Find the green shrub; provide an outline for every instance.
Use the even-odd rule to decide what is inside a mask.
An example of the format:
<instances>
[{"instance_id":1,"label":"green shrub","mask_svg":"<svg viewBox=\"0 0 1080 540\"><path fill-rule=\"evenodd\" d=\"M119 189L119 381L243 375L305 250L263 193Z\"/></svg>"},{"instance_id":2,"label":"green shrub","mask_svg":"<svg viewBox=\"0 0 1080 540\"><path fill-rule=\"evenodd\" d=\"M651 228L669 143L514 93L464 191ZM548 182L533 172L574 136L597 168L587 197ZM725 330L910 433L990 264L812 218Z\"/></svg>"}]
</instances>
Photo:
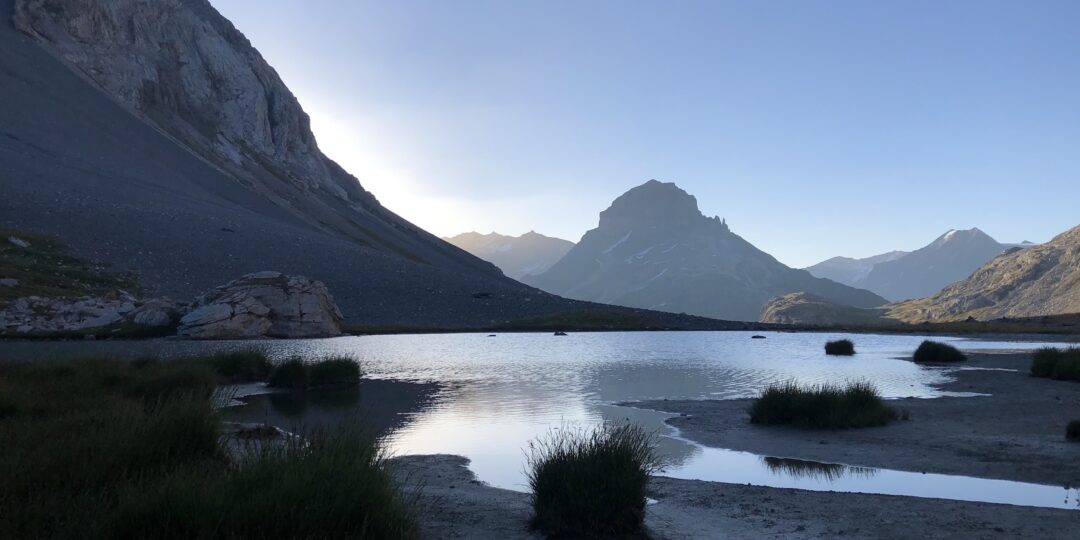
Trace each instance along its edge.
<instances>
[{"instance_id":1,"label":"green shrub","mask_svg":"<svg viewBox=\"0 0 1080 540\"><path fill-rule=\"evenodd\" d=\"M788 425L808 429L841 429L884 425L897 418L897 412L885 405L874 386L865 382L850 383L845 387L827 384L803 387L794 382L769 385L752 404L749 410L751 423L765 425Z\"/></svg>"},{"instance_id":2,"label":"green shrub","mask_svg":"<svg viewBox=\"0 0 1080 540\"><path fill-rule=\"evenodd\" d=\"M1076 419L1069 422L1066 429L1066 439L1070 441L1080 441L1080 419Z\"/></svg>"},{"instance_id":3,"label":"green shrub","mask_svg":"<svg viewBox=\"0 0 1080 540\"><path fill-rule=\"evenodd\" d=\"M655 437L638 426L630 424L605 424L590 430L555 430L531 443L527 463L527 474L532 493L533 512L532 526L548 535L559 537L592 537L640 533L645 513L648 476L659 468Z\"/></svg>"},{"instance_id":4,"label":"green shrub","mask_svg":"<svg viewBox=\"0 0 1080 540\"><path fill-rule=\"evenodd\" d=\"M831 341L827 342L825 346L825 351L827 355L838 355L847 356L854 355L855 351L853 342L844 338L843 340Z\"/></svg>"},{"instance_id":5,"label":"green shrub","mask_svg":"<svg viewBox=\"0 0 1080 540\"><path fill-rule=\"evenodd\" d=\"M933 341L927 340L922 342L913 355L913 360L918 363L950 363L966 361L966 356L956 348L950 345Z\"/></svg>"},{"instance_id":6,"label":"green shrub","mask_svg":"<svg viewBox=\"0 0 1080 540\"><path fill-rule=\"evenodd\" d=\"M309 385L313 387L322 386L333 386L356 385L361 377L362 373L359 364L353 359L342 357L335 357L321 360L310 365Z\"/></svg>"},{"instance_id":7,"label":"green shrub","mask_svg":"<svg viewBox=\"0 0 1080 540\"><path fill-rule=\"evenodd\" d=\"M288 388L298 390L306 389L309 384L309 378L310 372L306 363L298 357L294 357L286 360L274 367L268 381L268 386L279 388Z\"/></svg>"},{"instance_id":8,"label":"green shrub","mask_svg":"<svg viewBox=\"0 0 1080 540\"><path fill-rule=\"evenodd\" d=\"M1043 348L1036 351L1033 357L1031 368L1032 375L1038 377L1051 378L1059 380L1080 380L1080 347L1071 347L1064 350L1053 348Z\"/></svg>"}]
</instances>

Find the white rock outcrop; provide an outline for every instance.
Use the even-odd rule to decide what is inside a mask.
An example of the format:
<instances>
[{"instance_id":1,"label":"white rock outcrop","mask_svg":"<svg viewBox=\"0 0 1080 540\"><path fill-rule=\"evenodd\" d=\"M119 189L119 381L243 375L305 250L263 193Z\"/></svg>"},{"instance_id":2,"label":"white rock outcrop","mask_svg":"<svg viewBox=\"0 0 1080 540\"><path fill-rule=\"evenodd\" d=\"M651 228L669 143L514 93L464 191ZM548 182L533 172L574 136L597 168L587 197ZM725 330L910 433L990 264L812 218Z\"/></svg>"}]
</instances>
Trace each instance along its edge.
<instances>
[{"instance_id":1,"label":"white rock outcrop","mask_svg":"<svg viewBox=\"0 0 1080 540\"><path fill-rule=\"evenodd\" d=\"M277 272L259 272L246 275L214 290L196 300L193 310L182 318L178 330L178 336L199 339L229 339L267 337L292 338L340 336L343 317L324 284L301 276L287 276Z\"/></svg>"},{"instance_id":2,"label":"white rock outcrop","mask_svg":"<svg viewBox=\"0 0 1080 540\"><path fill-rule=\"evenodd\" d=\"M173 324L183 306L164 298L141 302L125 291L114 291L99 297L61 298L50 298L35 296L19 298L0 311L0 332L14 334L40 334L89 331L97 330L115 325L132 323L149 327L163 327Z\"/></svg>"}]
</instances>

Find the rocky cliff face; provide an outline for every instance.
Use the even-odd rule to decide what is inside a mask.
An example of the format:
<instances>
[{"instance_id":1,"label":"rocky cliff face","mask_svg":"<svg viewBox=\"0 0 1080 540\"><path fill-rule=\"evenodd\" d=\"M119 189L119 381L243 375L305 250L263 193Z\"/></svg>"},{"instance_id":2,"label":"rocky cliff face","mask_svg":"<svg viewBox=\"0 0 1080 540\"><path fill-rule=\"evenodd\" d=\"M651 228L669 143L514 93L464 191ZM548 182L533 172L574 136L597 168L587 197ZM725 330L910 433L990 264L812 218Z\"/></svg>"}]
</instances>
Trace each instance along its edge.
<instances>
[{"instance_id":1,"label":"rocky cliff face","mask_svg":"<svg viewBox=\"0 0 1080 540\"><path fill-rule=\"evenodd\" d=\"M652 180L623 194L601 213L598 227L587 232L579 243L547 272L525 281L547 291L573 298L735 320L757 320L764 303L775 296L805 290L840 303L869 308L886 302L872 293L811 276L806 271L789 268L732 232L723 219L701 215L695 198L673 184Z\"/></svg>"},{"instance_id":2,"label":"rocky cliff face","mask_svg":"<svg viewBox=\"0 0 1080 540\"><path fill-rule=\"evenodd\" d=\"M322 281L332 290L347 322L361 324L402 324L426 326L488 325L522 317L578 309L580 304L542 293L504 277L496 267L428 234L384 208L352 178L319 152L302 109L270 67L233 26L202 0L0 0L0 197L0 226L59 237L81 258L139 276L149 295L188 299L238 276L269 268Z\"/></svg>"},{"instance_id":3,"label":"rocky cliff face","mask_svg":"<svg viewBox=\"0 0 1080 540\"><path fill-rule=\"evenodd\" d=\"M519 280L526 276L543 273L560 259L574 246L572 242L542 235L531 231L518 237L503 235L497 233L483 234L472 232L465 233L443 239L480 258L496 265L509 277Z\"/></svg>"},{"instance_id":4,"label":"rocky cliff face","mask_svg":"<svg viewBox=\"0 0 1080 540\"><path fill-rule=\"evenodd\" d=\"M305 112L284 83L248 40L205 0L15 0L13 20L16 28L38 39L115 99L245 188L270 202L273 214L365 245L433 264L446 257L484 272L493 269L463 254L385 209L357 180L320 152Z\"/></svg>"}]
</instances>

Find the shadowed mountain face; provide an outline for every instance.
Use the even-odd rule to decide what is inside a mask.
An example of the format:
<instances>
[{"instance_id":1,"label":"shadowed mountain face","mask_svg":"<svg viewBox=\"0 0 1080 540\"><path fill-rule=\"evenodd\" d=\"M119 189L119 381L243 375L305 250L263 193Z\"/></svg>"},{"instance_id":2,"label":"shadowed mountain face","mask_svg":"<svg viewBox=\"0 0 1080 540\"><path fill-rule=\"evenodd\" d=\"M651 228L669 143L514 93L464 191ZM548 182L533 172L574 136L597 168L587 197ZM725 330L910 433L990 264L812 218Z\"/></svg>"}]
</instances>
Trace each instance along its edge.
<instances>
[{"instance_id":1,"label":"shadowed mountain face","mask_svg":"<svg viewBox=\"0 0 1080 540\"><path fill-rule=\"evenodd\" d=\"M924 297L935 293L950 284L965 278L978 268L1002 252L1005 247L977 228L967 230L950 230L928 245L895 260L875 264L859 285L893 301Z\"/></svg>"},{"instance_id":2,"label":"shadowed mountain face","mask_svg":"<svg viewBox=\"0 0 1080 540\"><path fill-rule=\"evenodd\" d=\"M480 258L496 265L509 277L520 280L525 276L544 272L560 259L575 245L571 242L557 238L549 237L531 231L518 237L507 236L495 233L485 234L474 232L463 233L444 240Z\"/></svg>"},{"instance_id":3,"label":"shadowed mountain face","mask_svg":"<svg viewBox=\"0 0 1080 540\"><path fill-rule=\"evenodd\" d=\"M695 198L673 184L652 180L618 197L600 216L599 227L587 232L578 244L545 273L524 280L547 291L572 298L736 320L757 320L764 303L774 297L792 292L805 291L838 303L866 307L881 305L885 300L869 292L811 276L808 272L787 267L730 231L726 223L717 217L707 218L700 213Z\"/></svg>"},{"instance_id":4,"label":"shadowed mountain face","mask_svg":"<svg viewBox=\"0 0 1080 540\"><path fill-rule=\"evenodd\" d=\"M876 264L896 260L908 254L904 251L892 251L887 253L860 259L840 256L831 258L822 262L806 268L806 270L816 277L828 279L850 286L859 287Z\"/></svg>"},{"instance_id":5,"label":"shadowed mountain face","mask_svg":"<svg viewBox=\"0 0 1080 540\"><path fill-rule=\"evenodd\" d=\"M319 151L305 114L280 78L241 34L204 0L0 0L0 221L3 226L55 235L65 240L78 255L138 273L150 292L185 299L249 272L269 269L325 281L349 322L377 324L478 325L575 308L575 304L523 286L503 276L497 268L425 232L386 209L354 179Z\"/></svg>"}]
</instances>

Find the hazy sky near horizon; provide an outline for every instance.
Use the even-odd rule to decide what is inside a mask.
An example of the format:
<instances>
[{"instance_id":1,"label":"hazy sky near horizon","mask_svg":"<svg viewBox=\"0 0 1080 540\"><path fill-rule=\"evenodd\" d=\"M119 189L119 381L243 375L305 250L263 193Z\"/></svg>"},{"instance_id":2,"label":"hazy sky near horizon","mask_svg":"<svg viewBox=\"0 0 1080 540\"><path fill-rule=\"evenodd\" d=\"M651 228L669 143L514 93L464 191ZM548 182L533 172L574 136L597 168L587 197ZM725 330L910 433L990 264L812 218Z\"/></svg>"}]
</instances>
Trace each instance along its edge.
<instances>
[{"instance_id":1,"label":"hazy sky near horizon","mask_svg":"<svg viewBox=\"0 0 1080 540\"><path fill-rule=\"evenodd\" d=\"M702 212L726 218L732 230L788 265L803 267L835 255L861 256L922 246L950 228L979 227L1000 241L1045 241L1080 221L1080 1L631 1L211 0L254 44L295 93L310 116L320 147L354 175L389 208L440 237L470 230L517 235L530 230L574 240L597 224L598 214L619 194L652 178L673 182L697 197Z\"/></svg>"}]
</instances>

